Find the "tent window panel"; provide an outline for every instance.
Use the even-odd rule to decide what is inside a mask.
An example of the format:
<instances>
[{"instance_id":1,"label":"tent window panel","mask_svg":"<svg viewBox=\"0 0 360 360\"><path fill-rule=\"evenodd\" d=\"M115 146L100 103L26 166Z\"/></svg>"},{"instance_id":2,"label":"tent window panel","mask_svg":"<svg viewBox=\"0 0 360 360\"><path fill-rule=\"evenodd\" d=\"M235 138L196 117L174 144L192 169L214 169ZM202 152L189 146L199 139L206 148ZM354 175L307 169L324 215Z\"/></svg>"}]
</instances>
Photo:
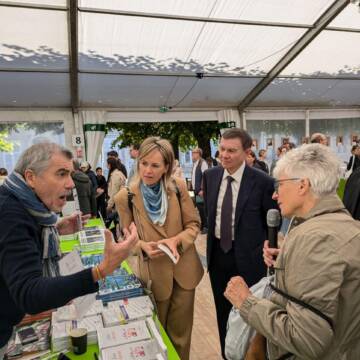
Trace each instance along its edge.
<instances>
[{"instance_id":1,"label":"tent window panel","mask_svg":"<svg viewBox=\"0 0 360 360\"><path fill-rule=\"evenodd\" d=\"M2 123L0 125L0 162L1 166L7 169L8 173L12 172L20 155L30 146L42 142L53 142L61 145L65 145L64 124L61 122L54 122L50 123L38 122Z\"/></svg>"},{"instance_id":2,"label":"tent window panel","mask_svg":"<svg viewBox=\"0 0 360 360\"><path fill-rule=\"evenodd\" d=\"M344 119L338 118L340 119L310 119L310 133L320 132L325 134L328 138L330 140L329 145L334 152L346 163L349 159L351 154L350 153L352 145L356 144L356 143L360 137L360 118L350 118Z\"/></svg>"},{"instance_id":3,"label":"tent window panel","mask_svg":"<svg viewBox=\"0 0 360 360\"><path fill-rule=\"evenodd\" d=\"M283 144L284 139L288 139L289 142L293 142L297 146L301 145L303 137L305 136L305 120L247 120L246 123L247 130L252 137L258 140L258 149L267 149L267 160L271 161L276 158L276 149Z\"/></svg>"}]
</instances>

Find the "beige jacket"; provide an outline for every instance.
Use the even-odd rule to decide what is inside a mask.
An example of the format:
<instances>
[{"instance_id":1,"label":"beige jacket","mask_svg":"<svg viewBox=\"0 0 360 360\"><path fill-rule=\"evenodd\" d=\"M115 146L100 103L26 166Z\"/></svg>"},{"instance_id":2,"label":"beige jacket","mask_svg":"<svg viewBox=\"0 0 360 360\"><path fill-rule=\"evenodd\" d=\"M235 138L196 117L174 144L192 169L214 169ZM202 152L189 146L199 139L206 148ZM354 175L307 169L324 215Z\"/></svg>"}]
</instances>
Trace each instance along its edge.
<instances>
[{"instance_id":1,"label":"beige jacket","mask_svg":"<svg viewBox=\"0 0 360 360\"><path fill-rule=\"evenodd\" d=\"M119 192L121 188L125 186L126 182L126 178L123 173L119 170L115 169L111 174L108 185L108 198L109 196L108 203L108 208L112 208L114 205L114 199L115 195Z\"/></svg>"},{"instance_id":2,"label":"beige jacket","mask_svg":"<svg viewBox=\"0 0 360 360\"><path fill-rule=\"evenodd\" d=\"M288 352L295 354L291 359L342 360L360 360L360 222L353 220L345 209L343 204L336 195L330 195L321 199L305 218L294 218L291 227L275 265L276 271L276 286L288 294L314 307L330 318L334 325L334 333L326 321L309 310L286 299L274 292L270 300L256 298L252 295L247 298L240 309L241 316L268 339L270 360L276 359Z\"/></svg>"},{"instance_id":3,"label":"beige jacket","mask_svg":"<svg viewBox=\"0 0 360 360\"><path fill-rule=\"evenodd\" d=\"M140 240L137 252L139 263L138 274L143 282L147 284L150 279L152 282L152 290L157 301L163 301L170 298L172 291L174 278L183 289L190 290L194 289L200 281L203 275L204 271L194 245L195 240L199 231L200 221L195 208L186 188L185 181L175 178L176 182L181 194L180 201L182 206L179 206L179 202L175 191L168 190L168 210L166 220L163 226L153 224L148 216L143 203L141 192L138 186L133 185L129 187L133 195L133 212L132 214L128 206L128 196L127 189L123 188L115 197L115 202L120 218L122 228L127 227L134 220L133 215L135 213L135 222L139 232ZM175 266L167 255L154 259L144 259L140 245L141 241L157 241L175 236L178 235L181 239L181 246L183 251L177 264Z\"/></svg>"}]
</instances>

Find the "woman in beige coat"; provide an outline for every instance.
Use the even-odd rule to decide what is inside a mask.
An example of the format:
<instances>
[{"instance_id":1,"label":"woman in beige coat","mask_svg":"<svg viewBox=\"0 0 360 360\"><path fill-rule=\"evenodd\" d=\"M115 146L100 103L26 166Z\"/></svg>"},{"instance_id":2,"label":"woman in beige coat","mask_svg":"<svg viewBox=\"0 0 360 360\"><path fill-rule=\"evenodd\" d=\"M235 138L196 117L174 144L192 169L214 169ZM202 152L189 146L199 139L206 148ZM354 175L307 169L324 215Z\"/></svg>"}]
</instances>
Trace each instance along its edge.
<instances>
[{"instance_id":1,"label":"woman in beige coat","mask_svg":"<svg viewBox=\"0 0 360 360\"><path fill-rule=\"evenodd\" d=\"M125 187L115 197L116 206L120 216L122 229L128 227L133 220L138 228L140 240L136 251L138 258L138 272L141 279L146 285L151 285L157 305L159 318L182 360L189 359L190 344L193 319L195 289L203 275L203 268L195 248L194 243L199 231L200 222L192 201L189 197L184 180L171 177L174 159L172 147L168 141L156 137L152 137L145 140L140 147L138 161L137 176L130 185L129 192ZM170 249L176 259L176 264L162 251L158 248L158 244L164 244Z\"/></svg>"},{"instance_id":2,"label":"woman in beige coat","mask_svg":"<svg viewBox=\"0 0 360 360\"><path fill-rule=\"evenodd\" d=\"M114 202L114 198L121 188L125 186L126 182L126 178L124 174L119 170L117 160L113 158L108 158L107 161L107 165L109 170L108 183L108 190L107 188L108 198L107 213L111 213L114 208L115 203Z\"/></svg>"}]
</instances>

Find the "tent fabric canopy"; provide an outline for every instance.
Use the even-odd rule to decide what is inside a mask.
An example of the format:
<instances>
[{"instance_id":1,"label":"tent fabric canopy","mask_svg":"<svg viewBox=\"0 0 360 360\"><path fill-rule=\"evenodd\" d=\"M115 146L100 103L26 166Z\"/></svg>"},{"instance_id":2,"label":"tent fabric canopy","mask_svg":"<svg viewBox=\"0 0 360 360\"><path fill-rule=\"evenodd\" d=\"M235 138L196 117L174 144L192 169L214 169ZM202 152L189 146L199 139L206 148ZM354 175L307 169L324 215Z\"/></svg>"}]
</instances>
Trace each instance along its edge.
<instances>
[{"instance_id":1,"label":"tent fabric canopy","mask_svg":"<svg viewBox=\"0 0 360 360\"><path fill-rule=\"evenodd\" d=\"M80 108L157 109L164 106L180 109L197 109L237 107L274 67L304 35L316 25L319 18L336 3L347 3L334 18L250 103L248 107L358 107L360 102L360 57L360 14L356 5L344 0L215 0L184 1L136 0L70 0L77 2L77 54L73 54L76 58L78 66L74 69L78 84L78 104ZM71 107L73 103L71 94L69 0L0 1L0 108L34 107Z\"/></svg>"}]
</instances>

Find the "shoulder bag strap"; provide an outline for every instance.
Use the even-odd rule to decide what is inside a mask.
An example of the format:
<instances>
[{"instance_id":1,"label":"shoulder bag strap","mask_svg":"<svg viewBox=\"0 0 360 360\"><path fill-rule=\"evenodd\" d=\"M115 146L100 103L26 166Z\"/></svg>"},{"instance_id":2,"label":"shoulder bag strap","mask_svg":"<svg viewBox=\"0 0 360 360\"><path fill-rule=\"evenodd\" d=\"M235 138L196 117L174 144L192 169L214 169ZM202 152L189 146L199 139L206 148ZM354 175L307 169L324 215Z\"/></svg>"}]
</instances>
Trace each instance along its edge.
<instances>
[{"instance_id":1,"label":"shoulder bag strap","mask_svg":"<svg viewBox=\"0 0 360 360\"><path fill-rule=\"evenodd\" d=\"M287 299L309 310L317 315L326 321L329 325L332 331L334 331L334 328L332 320L326 315L319 310L312 306L284 292L272 284L269 285L272 289L272 290L281 295Z\"/></svg>"},{"instance_id":2,"label":"shoulder bag strap","mask_svg":"<svg viewBox=\"0 0 360 360\"><path fill-rule=\"evenodd\" d=\"M284 292L270 283L270 286L272 290L281 295L287 299L309 310L319 316L326 321L329 325L332 331L334 331L334 328L332 320L327 316L321 312L321 311L306 303ZM294 355L290 352L283 355L277 359L275 360L284 360L288 359Z\"/></svg>"}]
</instances>

